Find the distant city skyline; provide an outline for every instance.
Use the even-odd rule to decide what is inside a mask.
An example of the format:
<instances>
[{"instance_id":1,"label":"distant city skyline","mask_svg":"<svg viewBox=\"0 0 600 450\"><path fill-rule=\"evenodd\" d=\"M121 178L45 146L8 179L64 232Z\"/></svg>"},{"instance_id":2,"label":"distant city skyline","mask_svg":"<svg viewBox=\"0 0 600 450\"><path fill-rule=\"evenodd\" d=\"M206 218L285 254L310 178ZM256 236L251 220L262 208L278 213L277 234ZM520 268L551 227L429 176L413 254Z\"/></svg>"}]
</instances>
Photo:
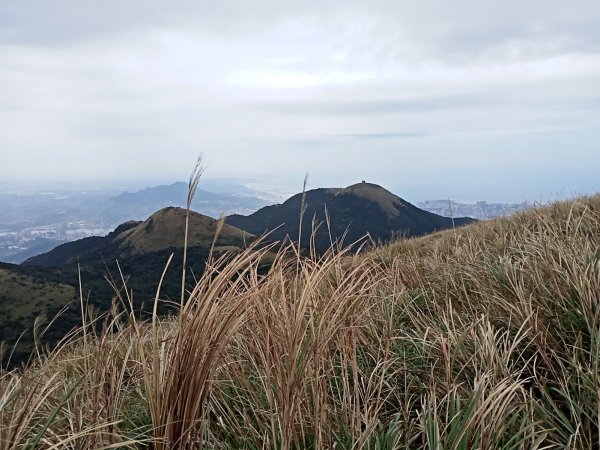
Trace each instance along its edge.
<instances>
[{"instance_id":1,"label":"distant city skyline","mask_svg":"<svg viewBox=\"0 0 600 450\"><path fill-rule=\"evenodd\" d=\"M446 198L466 202L482 200L497 202L544 201L600 192L600 2L576 1L422 1L401 0L330 2L231 1L150 3L143 1L90 0L85 2L25 0L2 5L0 18L0 182L25 189L34 182L106 182L149 185L186 179L197 155L203 153L208 177L250 180L269 190L299 192L305 173L309 173L309 187L345 186L364 179L381 185L410 202Z\"/></svg>"}]
</instances>

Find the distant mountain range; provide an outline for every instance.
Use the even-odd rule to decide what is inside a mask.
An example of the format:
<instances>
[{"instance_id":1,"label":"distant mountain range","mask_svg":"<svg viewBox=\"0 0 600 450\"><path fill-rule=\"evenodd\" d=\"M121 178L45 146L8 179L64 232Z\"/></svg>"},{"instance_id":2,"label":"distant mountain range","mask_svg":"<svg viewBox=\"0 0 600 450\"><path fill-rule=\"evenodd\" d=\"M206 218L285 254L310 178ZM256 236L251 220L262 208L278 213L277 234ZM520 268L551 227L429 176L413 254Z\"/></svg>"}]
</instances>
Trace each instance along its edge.
<instances>
[{"instance_id":1,"label":"distant mountain range","mask_svg":"<svg viewBox=\"0 0 600 450\"><path fill-rule=\"evenodd\" d=\"M126 217L130 219L145 218L159 209L170 206L182 207L186 206L188 184L183 182L177 182L172 184L146 188L136 192L126 192L108 199L104 205L106 213L112 217ZM202 189L197 190L192 206L193 210L216 219L222 215L235 213L248 214L270 204L269 200L258 196L257 192L248 189L241 185L237 192L213 192Z\"/></svg>"},{"instance_id":2,"label":"distant mountain range","mask_svg":"<svg viewBox=\"0 0 600 450\"><path fill-rule=\"evenodd\" d=\"M20 263L29 258L50 250L62 243L90 236L107 234L119 224L129 220L144 220L159 209L170 206L185 206L187 195L187 183L177 182L167 185L160 185L132 192L123 192L117 195L106 192L70 192L44 192L37 195L30 193L26 195L12 194L0 194L0 210L4 213L0 217L0 262ZM224 214L248 214L273 203L277 196L251 189L239 184L208 179L202 183L207 188L197 190L192 209L202 214L217 218Z\"/></svg>"},{"instance_id":3,"label":"distant mountain range","mask_svg":"<svg viewBox=\"0 0 600 450\"><path fill-rule=\"evenodd\" d=\"M469 218L450 219L420 209L381 187L370 183L360 183L344 188L332 188L316 189L295 195L282 204L264 207L249 216L237 215L228 216L219 236L217 248L243 246L245 239L267 233L269 240L297 239L300 231L300 209L304 207L301 242L303 246L307 246L315 224L319 226L316 232L316 239L320 250L326 250L333 242L350 244L366 236L376 242L386 242L399 236L408 237L417 236L472 222ZM46 253L30 258L23 263L28 266L57 267L75 263L89 263L104 260L126 260L137 255L181 248L183 244L185 209L169 206L156 212L143 222L135 221L125 222L105 237L91 237L63 244ZM142 190L134 194L125 193L114 198L115 204L137 206L157 204L158 199L167 201L170 195L177 191L177 198L183 198L185 183ZM216 228L217 220L192 211L190 218L189 247L207 249L211 245ZM211 198L222 198L221 194L199 192Z\"/></svg>"},{"instance_id":4,"label":"distant mountain range","mask_svg":"<svg viewBox=\"0 0 600 450\"><path fill-rule=\"evenodd\" d=\"M133 291L134 305L137 310L150 308L164 267L171 253L174 257L162 286L161 298L177 301L180 291L186 209L170 206L158 210L143 221L127 221L106 236L89 237L60 245L48 252L28 259L20 265L2 264L0 274L1 286L0 311L5 319L0 322L0 340L15 342L17 330L32 326L35 315L43 313L51 316L59 306L74 302L78 289L78 266L81 271L82 286L86 302L101 311L108 309L116 293L107 280L113 279L118 288L122 287L120 269L126 278L128 289ZM293 196L282 204L264 207L249 216L233 215L227 216L213 248L217 254L242 248L257 236L270 232L268 240L298 239L300 231L300 209L304 205L301 239L302 246L308 246L313 224L321 224L315 235L317 250L324 251L333 243L350 244L368 235L373 242L385 242L399 236L412 237L470 223L472 219L458 218L454 220L423 211L379 186L367 182L344 188L315 189ZM188 288L193 284L193 278L202 275L219 222L205 215L190 212ZM115 207L144 208L170 198L183 198L183 183L116 196L113 200ZM57 337L79 322L79 308L71 308L54 327ZM17 358L22 358L31 347L30 339L24 339L27 345L19 347ZM209 198L207 192L198 192L199 198ZM42 298L31 292L51 293ZM13 328L6 321L16 317Z\"/></svg>"},{"instance_id":5,"label":"distant mountain range","mask_svg":"<svg viewBox=\"0 0 600 450\"><path fill-rule=\"evenodd\" d=\"M304 201L304 212L302 221L301 242L303 246L308 246L313 230L313 224L318 225L315 235L315 242L318 250L324 251L333 243L351 244L368 235L374 242L386 242L398 237L413 237L473 222L471 218L447 218L420 209L378 185L364 182L344 188L326 188L310 190L302 194L295 195L282 204L265 207L248 216L232 215L227 218L227 223L256 235L270 231L269 238L275 240L281 240L288 236L293 240L298 241L300 230L300 211Z\"/></svg>"}]
</instances>

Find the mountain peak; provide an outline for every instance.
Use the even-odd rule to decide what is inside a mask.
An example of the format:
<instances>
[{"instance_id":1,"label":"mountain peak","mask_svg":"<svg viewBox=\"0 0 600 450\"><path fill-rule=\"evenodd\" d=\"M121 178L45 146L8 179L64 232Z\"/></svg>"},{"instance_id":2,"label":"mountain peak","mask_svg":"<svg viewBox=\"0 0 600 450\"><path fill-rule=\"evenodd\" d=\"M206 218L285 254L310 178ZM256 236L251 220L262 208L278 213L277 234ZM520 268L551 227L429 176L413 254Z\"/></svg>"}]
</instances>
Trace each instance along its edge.
<instances>
[{"instance_id":1,"label":"mountain peak","mask_svg":"<svg viewBox=\"0 0 600 450\"><path fill-rule=\"evenodd\" d=\"M380 190L385 190L383 187L377 184L372 183L364 181L361 181L363 182L353 184L353 185L348 186L343 190L373 190L371 189Z\"/></svg>"},{"instance_id":2,"label":"mountain peak","mask_svg":"<svg viewBox=\"0 0 600 450\"><path fill-rule=\"evenodd\" d=\"M232 215L226 219L229 224L257 235L270 231L269 237L273 240L281 240L287 237L297 240L301 230L301 245L308 246L311 240L312 224L325 224L315 233L314 240L317 249L324 251L330 247L332 242L343 239L348 245L368 235L376 241L388 241L398 236L416 236L468 223L469 219L452 219L436 215L420 209L376 184L363 182L343 188L323 188L310 190L302 194L296 194L280 205L265 207L249 216ZM300 229L301 216L304 223ZM303 214L299 213L303 207Z\"/></svg>"},{"instance_id":3,"label":"mountain peak","mask_svg":"<svg viewBox=\"0 0 600 450\"><path fill-rule=\"evenodd\" d=\"M123 233L119 237L122 246L130 246L140 252L157 251L172 247L183 247L185 230L186 209L178 207L169 206L161 209L153 214L145 221L133 228ZM216 231L218 221L210 217L191 211L189 215L189 246L210 246ZM244 233L228 225L224 225L221 231L221 237L227 240L242 240Z\"/></svg>"},{"instance_id":4,"label":"mountain peak","mask_svg":"<svg viewBox=\"0 0 600 450\"><path fill-rule=\"evenodd\" d=\"M186 209L181 207L171 206L166 207L162 208L157 211L149 216L147 220L178 220L185 217L186 213ZM190 211L190 215L196 215L200 216L202 215L193 211Z\"/></svg>"},{"instance_id":5,"label":"mountain peak","mask_svg":"<svg viewBox=\"0 0 600 450\"><path fill-rule=\"evenodd\" d=\"M398 216L400 208L406 207L406 202L402 199L379 185L363 181L363 182L352 185L342 189L339 191L338 195L351 194L360 197L378 204L385 213L391 216Z\"/></svg>"}]
</instances>

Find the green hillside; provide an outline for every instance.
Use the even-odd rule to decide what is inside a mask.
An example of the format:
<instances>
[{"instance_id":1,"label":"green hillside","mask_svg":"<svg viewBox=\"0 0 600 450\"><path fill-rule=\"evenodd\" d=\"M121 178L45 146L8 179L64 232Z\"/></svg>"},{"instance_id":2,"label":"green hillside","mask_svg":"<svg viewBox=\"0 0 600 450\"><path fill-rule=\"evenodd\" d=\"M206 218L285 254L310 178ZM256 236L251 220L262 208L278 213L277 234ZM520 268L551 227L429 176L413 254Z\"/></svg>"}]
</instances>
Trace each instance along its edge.
<instances>
[{"instance_id":1,"label":"green hillside","mask_svg":"<svg viewBox=\"0 0 600 450\"><path fill-rule=\"evenodd\" d=\"M143 222L126 222L106 237L91 237L61 245L47 253L31 258L21 265L0 265L0 338L10 349L19 340L12 362L22 362L33 347L32 329L37 316L43 315L49 320L55 316L64 305L76 300L75 308L69 308L49 330L45 342L51 344L57 342L66 332L80 323L79 288L79 269L81 274L83 295L86 303L99 312L105 312L110 309L116 294L113 284L119 289L123 288L121 272L126 280L127 288L134 293L133 301L136 311L148 311L151 307L162 272L171 254L173 254L172 262L163 282L162 293L164 299L178 300L181 290L181 277L185 220L185 209L169 207L157 212ZM192 212L190 216L188 261L190 272L187 288L191 289L194 277L203 274L218 224L214 219ZM223 225L214 248L215 258L225 253L239 251L252 236L228 225ZM162 303L159 309L160 313L168 313L168 303ZM4 358L5 363L10 355L8 351Z\"/></svg>"},{"instance_id":2,"label":"green hillside","mask_svg":"<svg viewBox=\"0 0 600 450\"><path fill-rule=\"evenodd\" d=\"M37 318L42 314L46 317L40 322L40 326L45 325L65 307L71 307L62 313L60 322L51 328L46 335L44 342L53 341L63 336L68 331L79 323L79 313L75 302L78 298L78 294L74 286L59 281L54 277L41 271L37 271L10 264L0 263L0 342L4 342L6 346L2 361L6 363L12 354L13 361L21 361L28 357L33 349L33 326ZM16 349L12 347L17 341L21 341Z\"/></svg>"}]
</instances>

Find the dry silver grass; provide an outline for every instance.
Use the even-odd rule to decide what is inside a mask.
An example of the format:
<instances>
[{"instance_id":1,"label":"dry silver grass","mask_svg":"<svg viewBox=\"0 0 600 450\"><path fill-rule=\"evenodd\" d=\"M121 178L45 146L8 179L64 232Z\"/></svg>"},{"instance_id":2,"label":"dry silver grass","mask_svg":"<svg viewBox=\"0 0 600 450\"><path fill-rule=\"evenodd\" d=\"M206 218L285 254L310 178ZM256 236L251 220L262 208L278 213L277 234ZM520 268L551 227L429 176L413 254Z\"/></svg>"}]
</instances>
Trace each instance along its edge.
<instances>
[{"instance_id":1,"label":"dry silver grass","mask_svg":"<svg viewBox=\"0 0 600 450\"><path fill-rule=\"evenodd\" d=\"M187 265L188 236L189 232L189 217L193 200L195 196L200 179L206 168L202 165L203 158L201 154L197 159L194 167L188 181L188 191L186 205L185 227L184 236L182 271L181 296L180 303L180 307L183 307L185 292Z\"/></svg>"}]
</instances>

